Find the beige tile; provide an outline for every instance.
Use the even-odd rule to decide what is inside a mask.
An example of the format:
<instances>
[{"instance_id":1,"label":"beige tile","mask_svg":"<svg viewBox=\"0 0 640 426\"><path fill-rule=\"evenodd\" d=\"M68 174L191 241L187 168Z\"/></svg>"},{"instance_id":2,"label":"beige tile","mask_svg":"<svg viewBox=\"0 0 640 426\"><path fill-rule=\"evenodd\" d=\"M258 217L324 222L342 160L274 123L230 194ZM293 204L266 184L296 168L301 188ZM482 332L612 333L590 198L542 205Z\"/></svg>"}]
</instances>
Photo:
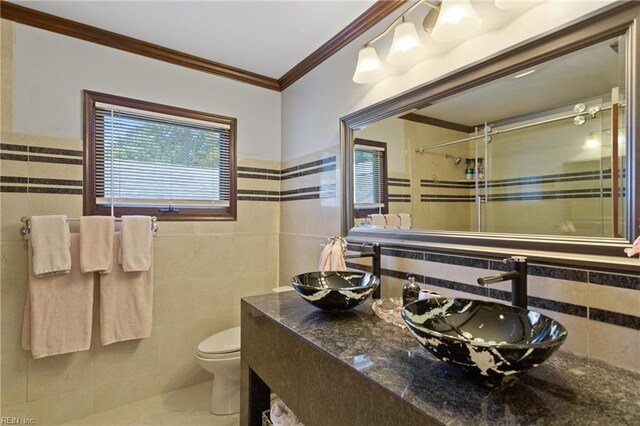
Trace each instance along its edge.
<instances>
[{"instance_id":1,"label":"beige tile","mask_svg":"<svg viewBox=\"0 0 640 426\"><path fill-rule=\"evenodd\" d=\"M588 355L589 349L589 331L590 321L584 318L536 308L535 310L561 323L566 329L568 333L568 336L565 342L562 346L562 350L584 355Z\"/></svg>"},{"instance_id":2,"label":"beige tile","mask_svg":"<svg viewBox=\"0 0 640 426\"><path fill-rule=\"evenodd\" d=\"M23 225L20 219L24 216L30 216L28 206L28 195L25 193L0 193L0 219L1 217L0 238L3 241L23 241L20 230Z\"/></svg>"},{"instance_id":3,"label":"beige tile","mask_svg":"<svg viewBox=\"0 0 640 426\"><path fill-rule=\"evenodd\" d=\"M23 300L26 294L26 290L28 270L28 263L27 242L19 241L21 242L3 243L0 248L0 261L1 293L3 298Z\"/></svg>"},{"instance_id":4,"label":"beige tile","mask_svg":"<svg viewBox=\"0 0 640 426\"><path fill-rule=\"evenodd\" d=\"M635 290L592 284L587 284L587 304L590 307L636 316L640 315L640 292Z\"/></svg>"},{"instance_id":5,"label":"beige tile","mask_svg":"<svg viewBox=\"0 0 640 426\"><path fill-rule=\"evenodd\" d=\"M159 351L159 342L163 337L157 328L153 328L150 337L146 338L114 343L106 346L96 345L93 351L93 380L96 386L105 383L143 373L143 372L155 370L161 366L163 358Z\"/></svg>"},{"instance_id":6,"label":"beige tile","mask_svg":"<svg viewBox=\"0 0 640 426\"><path fill-rule=\"evenodd\" d=\"M4 407L0 407L0 415L4 417L15 417L28 418L27 403L12 405Z\"/></svg>"},{"instance_id":7,"label":"beige tile","mask_svg":"<svg viewBox=\"0 0 640 426\"><path fill-rule=\"evenodd\" d=\"M93 411L93 395L92 388L89 388L61 394L48 398L41 399L27 403L28 417L34 418L35 424L58 424L70 420L86 416Z\"/></svg>"},{"instance_id":8,"label":"beige tile","mask_svg":"<svg viewBox=\"0 0 640 426\"><path fill-rule=\"evenodd\" d=\"M5 352L2 354L1 369L1 388L0 399L2 407L26 403L27 401L27 353L23 351L14 351L12 352Z\"/></svg>"},{"instance_id":9,"label":"beige tile","mask_svg":"<svg viewBox=\"0 0 640 426\"><path fill-rule=\"evenodd\" d=\"M1 322L1 339L2 353L17 351L21 351L21 340L23 317L23 312L25 301L25 295L21 297L2 297Z\"/></svg>"},{"instance_id":10,"label":"beige tile","mask_svg":"<svg viewBox=\"0 0 640 426\"><path fill-rule=\"evenodd\" d=\"M193 230L194 224L190 221L158 221L158 231L156 237L156 242L160 238L167 236L186 235L191 235L194 233Z\"/></svg>"},{"instance_id":11,"label":"beige tile","mask_svg":"<svg viewBox=\"0 0 640 426\"><path fill-rule=\"evenodd\" d=\"M56 194L47 194L29 193L28 198L29 216L40 215L48 215L61 214L66 215L69 217L78 217L82 215L83 208L82 203L82 195Z\"/></svg>"},{"instance_id":12,"label":"beige tile","mask_svg":"<svg viewBox=\"0 0 640 426\"><path fill-rule=\"evenodd\" d=\"M0 174L3 176L28 177L28 162L15 160L1 159L0 162ZM7 153L21 155L19 154L26 154L22 152L10 151L6 151Z\"/></svg>"},{"instance_id":13,"label":"beige tile","mask_svg":"<svg viewBox=\"0 0 640 426\"><path fill-rule=\"evenodd\" d=\"M637 330L596 321L589 321L588 326L589 348L589 356L602 360L614 365L634 371L640 371L640 334L640 330Z\"/></svg>"},{"instance_id":14,"label":"beige tile","mask_svg":"<svg viewBox=\"0 0 640 426\"><path fill-rule=\"evenodd\" d=\"M84 351L73 353L60 355L37 359L29 359L28 368L28 400L29 402L52 397L62 394L83 389L88 392L92 387L94 383L93 378L93 355L91 351Z\"/></svg>"},{"instance_id":15,"label":"beige tile","mask_svg":"<svg viewBox=\"0 0 640 426\"><path fill-rule=\"evenodd\" d=\"M33 161L29 161L28 166L29 176L33 178L63 179L72 180L77 180L82 182L83 178L83 169L82 165L78 165L61 163L49 163Z\"/></svg>"},{"instance_id":16,"label":"beige tile","mask_svg":"<svg viewBox=\"0 0 640 426\"><path fill-rule=\"evenodd\" d=\"M98 412L114 408L150 397L161 392L161 387L162 375L168 374L166 370L162 368L140 374L132 375L128 377L110 381L106 383L98 384L93 388L94 406L94 412Z\"/></svg>"},{"instance_id":17,"label":"beige tile","mask_svg":"<svg viewBox=\"0 0 640 426\"><path fill-rule=\"evenodd\" d=\"M528 295L552 300L570 303L583 306L587 303L587 284L578 282L528 275Z\"/></svg>"}]
</instances>

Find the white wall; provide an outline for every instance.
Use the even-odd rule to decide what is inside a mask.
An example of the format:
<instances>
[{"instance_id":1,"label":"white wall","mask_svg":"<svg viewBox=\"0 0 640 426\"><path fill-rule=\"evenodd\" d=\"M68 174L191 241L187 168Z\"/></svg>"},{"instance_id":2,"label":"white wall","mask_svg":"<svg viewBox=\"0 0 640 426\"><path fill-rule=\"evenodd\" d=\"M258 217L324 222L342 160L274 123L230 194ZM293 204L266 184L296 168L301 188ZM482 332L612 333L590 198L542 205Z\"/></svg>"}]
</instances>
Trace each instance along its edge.
<instances>
[{"instance_id":1,"label":"white wall","mask_svg":"<svg viewBox=\"0 0 640 426\"><path fill-rule=\"evenodd\" d=\"M14 132L77 139L82 139L83 104L81 91L85 89L234 117L238 118L238 156L242 158L255 158L263 160L280 161L280 99L280 93L136 55L26 26L15 25Z\"/></svg>"},{"instance_id":2,"label":"white wall","mask_svg":"<svg viewBox=\"0 0 640 426\"><path fill-rule=\"evenodd\" d=\"M405 72L388 78L376 84L358 85L351 80L360 46L378 34L389 24L393 17L388 18L371 29L284 91L282 101L283 124L282 129L282 160L286 161L339 143L339 119L348 114L438 78L496 53L567 23L613 2L612 0L596 1L572 1L550 0L527 11L503 28L480 35L448 49L444 53L428 58ZM380 50L379 57L385 57L386 52Z\"/></svg>"}]
</instances>

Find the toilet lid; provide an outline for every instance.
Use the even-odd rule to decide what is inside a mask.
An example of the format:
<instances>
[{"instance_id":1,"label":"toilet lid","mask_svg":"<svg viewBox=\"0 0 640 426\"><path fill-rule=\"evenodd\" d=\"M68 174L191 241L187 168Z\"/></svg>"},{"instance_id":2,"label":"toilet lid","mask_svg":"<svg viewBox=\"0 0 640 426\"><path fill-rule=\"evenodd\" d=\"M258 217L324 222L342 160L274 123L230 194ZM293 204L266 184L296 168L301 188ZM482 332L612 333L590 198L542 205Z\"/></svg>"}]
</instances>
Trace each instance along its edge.
<instances>
[{"instance_id":1,"label":"toilet lid","mask_svg":"<svg viewBox=\"0 0 640 426\"><path fill-rule=\"evenodd\" d=\"M198 346L198 352L205 354L219 354L240 351L240 328L239 326L222 331L211 336L202 341Z\"/></svg>"}]
</instances>

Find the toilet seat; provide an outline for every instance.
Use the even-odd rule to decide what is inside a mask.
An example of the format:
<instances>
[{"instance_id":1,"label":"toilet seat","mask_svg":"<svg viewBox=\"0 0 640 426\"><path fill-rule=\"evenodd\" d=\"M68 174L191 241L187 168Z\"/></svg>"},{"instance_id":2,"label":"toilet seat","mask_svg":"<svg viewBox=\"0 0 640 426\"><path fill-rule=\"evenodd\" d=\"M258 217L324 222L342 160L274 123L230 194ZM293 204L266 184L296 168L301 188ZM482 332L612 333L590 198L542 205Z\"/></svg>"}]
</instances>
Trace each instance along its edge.
<instances>
[{"instance_id":1,"label":"toilet seat","mask_svg":"<svg viewBox=\"0 0 640 426\"><path fill-rule=\"evenodd\" d=\"M240 350L240 326L228 329L215 334L205 339L198 345L197 352L198 356L205 359L227 359L232 358L236 355L239 356Z\"/></svg>"},{"instance_id":2,"label":"toilet seat","mask_svg":"<svg viewBox=\"0 0 640 426\"><path fill-rule=\"evenodd\" d=\"M219 354L213 354L201 353L199 350L197 353L197 358L204 360L228 360L239 359L241 355L241 351Z\"/></svg>"}]
</instances>

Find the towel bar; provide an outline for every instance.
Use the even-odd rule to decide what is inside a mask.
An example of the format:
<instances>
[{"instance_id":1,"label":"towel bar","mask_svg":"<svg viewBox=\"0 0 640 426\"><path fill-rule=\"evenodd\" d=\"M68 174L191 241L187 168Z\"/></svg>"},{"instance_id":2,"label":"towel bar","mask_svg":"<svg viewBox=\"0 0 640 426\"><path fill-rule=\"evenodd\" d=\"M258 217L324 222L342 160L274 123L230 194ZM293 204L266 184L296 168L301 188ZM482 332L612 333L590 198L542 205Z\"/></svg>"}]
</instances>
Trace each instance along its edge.
<instances>
[{"instance_id":1,"label":"towel bar","mask_svg":"<svg viewBox=\"0 0 640 426\"><path fill-rule=\"evenodd\" d=\"M30 223L30 217L25 216L20 219L23 225L20 229L20 233L24 241L28 240L31 232ZM151 220L151 224L153 235L157 235L156 234L158 230L157 217L152 215ZM67 218L67 222L75 222L80 220L80 218L75 218ZM121 222L121 218L115 218L115 222Z\"/></svg>"}]
</instances>

